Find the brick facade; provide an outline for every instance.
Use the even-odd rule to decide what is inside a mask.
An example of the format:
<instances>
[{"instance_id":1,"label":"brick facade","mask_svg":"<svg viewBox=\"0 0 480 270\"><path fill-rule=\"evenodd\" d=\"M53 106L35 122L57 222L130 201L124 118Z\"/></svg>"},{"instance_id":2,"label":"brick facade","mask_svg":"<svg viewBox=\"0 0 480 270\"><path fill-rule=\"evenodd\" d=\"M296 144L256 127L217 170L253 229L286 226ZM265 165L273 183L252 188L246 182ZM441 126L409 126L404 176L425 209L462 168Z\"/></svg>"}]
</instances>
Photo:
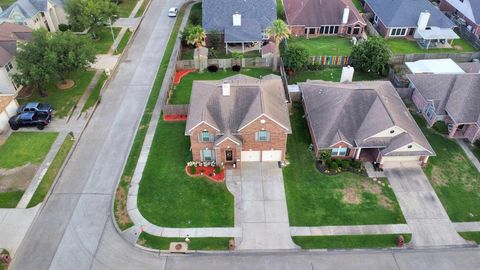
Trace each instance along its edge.
<instances>
[{"instance_id":1,"label":"brick facade","mask_svg":"<svg viewBox=\"0 0 480 270\"><path fill-rule=\"evenodd\" d=\"M385 24L379 19L376 26L376 30L380 33L379 34L385 38L390 38L390 32L391 29L385 26ZM391 37L392 38L412 38L416 28L408 28L407 31L407 35L405 36ZM374 13L372 8L366 3L365 2L364 8L366 13L370 13L374 15L372 16L375 16L375 13Z\"/></svg>"},{"instance_id":2,"label":"brick facade","mask_svg":"<svg viewBox=\"0 0 480 270\"><path fill-rule=\"evenodd\" d=\"M304 25L295 25L289 26L290 29L293 36L297 37L301 37L312 38L323 36L338 36L336 35L343 36L357 36L357 37L361 36L364 31L365 27L366 26L363 26L359 23L355 24L343 25L337 25L339 26L338 33L334 34L319 34L320 28L322 26L308 27L308 29L312 28L315 28L315 33L311 34L312 33L305 34L305 29L307 29ZM358 34L353 35L353 30L356 25L360 26ZM348 33L349 27L350 29L350 33Z\"/></svg>"},{"instance_id":3,"label":"brick facade","mask_svg":"<svg viewBox=\"0 0 480 270\"><path fill-rule=\"evenodd\" d=\"M441 11L445 12L449 12L453 13L459 17L465 20L467 24L471 26L474 34L478 35L476 36L480 35L480 24L478 24L468 18L461 13L457 11L457 9L451 5L451 4L444 0L441 0L440 3L439 7Z\"/></svg>"},{"instance_id":4,"label":"brick facade","mask_svg":"<svg viewBox=\"0 0 480 270\"><path fill-rule=\"evenodd\" d=\"M241 151L249 151L250 149L253 151L257 151L282 150L282 160L285 160L286 154L287 133L285 129L267 117L263 116L250 123L236 134L236 137L242 141L242 145L240 147L229 139L225 140L218 145L214 145L214 142L200 142L199 137L204 130L208 131L210 134L214 134L215 138L219 138L222 134L218 132L207 124L201 124L194 129L192 131L190 138L193 160L200 161L201 157L200 151L206 149L215 150L215 159L217 163L226 162L226 150L232 150L233 154L233 161L241 161ZM270 134L270 140L266 142L262 142L256 141L256 132L261 131L262 130L268 131ZM237 166L240 166L240 162L237 162Z\"/></svg>"}]
</instances>

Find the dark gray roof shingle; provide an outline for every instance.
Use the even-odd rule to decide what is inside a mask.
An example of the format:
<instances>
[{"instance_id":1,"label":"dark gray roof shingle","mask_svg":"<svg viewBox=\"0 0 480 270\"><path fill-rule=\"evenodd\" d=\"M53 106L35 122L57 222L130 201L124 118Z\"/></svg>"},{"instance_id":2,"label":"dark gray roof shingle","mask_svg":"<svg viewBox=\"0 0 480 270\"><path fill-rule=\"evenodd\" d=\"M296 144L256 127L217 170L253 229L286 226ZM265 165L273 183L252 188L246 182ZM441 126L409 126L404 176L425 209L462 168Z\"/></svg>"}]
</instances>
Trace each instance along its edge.
<instances>
[{"instance_id":1,"label":"dark gray roof shingle","mask_svg":"<svg viewBox=\"0 0 480 270\"><path fill-rule=\"evenodd\" d=\"M418 18L421 12L426 11L430 11L430 18L427 25L428 27L434 26L442 28L451 28L455 26L453 22L444 15L439 9L434 6L427 0L364 0L373 10L382 22L388 27L417 27Z\"/></svg>"}]
</instances>

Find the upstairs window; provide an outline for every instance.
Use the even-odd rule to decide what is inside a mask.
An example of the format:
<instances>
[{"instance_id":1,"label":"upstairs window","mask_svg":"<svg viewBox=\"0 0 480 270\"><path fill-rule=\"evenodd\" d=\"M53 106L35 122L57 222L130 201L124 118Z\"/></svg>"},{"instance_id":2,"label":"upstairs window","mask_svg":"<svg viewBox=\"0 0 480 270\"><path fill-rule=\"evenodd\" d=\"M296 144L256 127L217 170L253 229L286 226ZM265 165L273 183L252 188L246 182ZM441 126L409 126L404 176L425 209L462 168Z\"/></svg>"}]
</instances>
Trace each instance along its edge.
<instances>
[{"instance_id":1,"label":"upstairs window","mask_svg":"<svg viewBox=\"0 0 480 270\"><path fill-rule=\"evenodd\" d=\"M350 152L348 150L348 148L340 147L338 148L333 148L332 151L332 156L344 156L349 155L346 153Z\"/></svg>"},{"instance_id":2,"label":"upstairs window","mask_svg":"<svg viewBox=\"0 0 480 270\"><path fill-rule=\"evenodd\" d=\"M256 141L264 142L266 141L270 141L270 132L263 130L262 131L256 132Z\"/></svg>"},{"instance_id":3,"label":"upstairs window","mask_svg":"<svg viewBox=\"0 0 480 270\"><path fill-rule=\"evenodd\" d=\"M6 71L9 72L13 69L13 64L10 62L8 62L5 66Z\"/></svg>"},{"instance_id":4,"label":"upstairs window","mask_svg":"<svg viewBox=\"0 0 480 270\"><path fill-rule=\"evenodd\" d=\"M213 140L213 134L211 134L207 131L202 131L199 135L199 141L202 142L212 142Z\"/></svg>"}]
</instances>

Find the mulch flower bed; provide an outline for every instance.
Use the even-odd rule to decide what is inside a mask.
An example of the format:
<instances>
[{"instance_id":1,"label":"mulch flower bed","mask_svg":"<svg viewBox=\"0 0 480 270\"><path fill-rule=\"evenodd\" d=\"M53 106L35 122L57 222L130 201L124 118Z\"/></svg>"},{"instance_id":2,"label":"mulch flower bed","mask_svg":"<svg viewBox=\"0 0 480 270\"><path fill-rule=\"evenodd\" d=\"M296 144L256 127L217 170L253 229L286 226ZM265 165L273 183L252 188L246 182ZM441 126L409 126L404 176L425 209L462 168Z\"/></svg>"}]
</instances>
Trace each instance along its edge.
<instances>
[{"instance_id":1,"label":"mulch flower bed","mask_svg":"<svg viewBox=\"0 0 480 270\"><path fill-rule=\"evenodd\" d=\"M185 169L187 174L188 175L192 177L206 177L213 181L218 182L223 182L225 178L225 176L224 169L222 169L220 173L214 175L215 167L209 166L197 166L196 169L196 173L191 175L190 171L190 167L187 165ZM202 169L203 171L203 176L202 173Z\"/></svg>"},{"instance_id":2,"label":"mulch flower bed","mask_svg":"<svg viewBox=\"0 0 480 270\"><path fill-rule=\"evenodd\" d=\"M335 175L339 174L343 172L349 172L365 176L367 175L366 170L363 166L359 169L354 169L356 168L351 167L347 169L344 169L340 167L335 171L331 169L328 168L325 163L321 160L317 160L315 164L318 171L321 173L328 175Z\"/></svg>"},{"instance_id":3,"label":"mulch flower bed","mask_svg":"<svg viewBox=\"0 0 480 270\"><path fill-rule=\"evenodd\" d=\"M187 115L163 115L163 120L167 122L171 122L186 121L187 119Z\"/></svg>"},{"instance_id":4,"label":"mulch flower bed","mask_svg":"<svg viewBox=\"0 0 480 270\"><path fill-rule=\"evenodd\" d=\"M190 73L195 71L195 69L183 69L185 70L180 70L175 73L173 84L178 85L181 81L182 78Z\"/></svg>"}]
</instances>

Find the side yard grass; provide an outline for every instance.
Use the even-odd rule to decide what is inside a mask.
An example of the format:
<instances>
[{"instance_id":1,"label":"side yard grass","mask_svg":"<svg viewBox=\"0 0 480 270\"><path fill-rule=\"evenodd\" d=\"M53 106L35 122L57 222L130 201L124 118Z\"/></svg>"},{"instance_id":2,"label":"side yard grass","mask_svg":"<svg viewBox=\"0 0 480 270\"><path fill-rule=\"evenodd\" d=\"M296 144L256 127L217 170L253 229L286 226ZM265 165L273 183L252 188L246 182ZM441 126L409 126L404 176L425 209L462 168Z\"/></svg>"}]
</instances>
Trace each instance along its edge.
<instances>
[{"instance_id":1,"label":"side yard grass","mask_svg":"<svg viewBox=\"0 0 480 270\"><path fill-rule=\"evenodd\" d=\"M308 149L311 142L306 121L303 117L304 113L300 104L294 104L291 118L292 132L288 139L287 146L287 159L291 162L283 171L290 224L292 226L352 225L387 224L404 224L405 220L393 191L389 186L385 178L376 183L367 177L347 172L333 176L328 176L320 173L315 167L315 161L313 153Z\"/></svg>"},{"instance_id":2,"label":"side yard grass","mask_svg":"<svg viewBox=\"0 0 480 270\"><path fill-rule=\"evenodd\" d=\"M67 116L71 110L78 102L80 98L93 78L95 71L81 71L73 74L67 77L75 81L75 85L73 88L65 90L61 90L56 87L56 83L51 83L47 85L47 89L48 97L41 97L37 90L28 98L20 100L20 103L24 104L32 101L36 101L51 104L55 109L54 116L62 118Z\"/></svg>"},{"instance_id":3,"label":"side yard grass","mask_svg":"<svg viewBox=\"0 0 480 270\"><path fill-rule=\"evenodd\" d=\"M33 207L42 202L47 194L50 188L57 176L63 164L74 143L73 136L69 133L65 138L61 146L54 159L50 165L47 171L43 177L40 184L36 190L27 207Z\"/></svg>"},{"instance_id":4,"label":"side yard grass","mask_svg":"<svg viewBox=\"0 0 480 270\"><path fill-rule=\"evenodd\" d=\"M119 10L119 17L123 18L127 18L128 17L139 0L123 0L118 4Z\"/></svg>"},{"instance_id":5,"label":"side yard grass","mask_svg":"<svg viewBox=\"0 0 480 270\"><path fill-rule=\"evenodd\" d=\"M228 250L229 240L232 238L190 238L189 250ZM169 238L154 236L144 232L142 232L139 237L137 243L143 246L154 249L163 250L168 250L171 242L184 242L186 238Z\"/></svg>"},{"instance_id":6,"label":"side yard grass","mask_svg":"<svg viewBox=\"0 0 480 270\"><path fill-rule=\"evenodd\" d=\"M140 8L135 15L136 18L139 17L143 16L144 13L150 1L151 0L143 0L143 2L141 6L140 7Z\"/></svg>"},{"instance_id":7,"label":"side yard grass","mask_svg":"<svg viewBox=\"0 0 480 270\"><path fill-rule=\"evenodd\" d=\"M323 37L313 38L308 39L301 37L293 37L288 40L288 46L298 46L307 49L310 55L314 56L331 55L342 55L346 56L351 54L352 45L350 39L336 36L321 36Z\"/></svg>"},{"instance_id":8,"label":"side yard grass","mask_svg":"<svg viewBox=\"0 0 480 270\"><path fill-rule=\"evenodd\" d=\"M157 128L138 192L138 207L144 218L157 225L167 227L222 227L233 226L233 196L227 189L225 183L215 183L205 178L194 178L187 176L185 170L186 162L192 161L189 138L184 135L186 122L168 122L160 121Z\"/></svg>"},{"instance_id":9,"label":"side yard grass","mask_svg":"<svg viewBox=\"0 0 480 270\"><path fill-rule=\"evenodd\" d=\"M132 30L131 32L128 28L127 30L119 43L117 47L116 52L115 54L119 54L123 53L124 50L130 39L132 35Z\"/></svg>"},{"instance_id":10,"label":"side yard grass","mask_svg":"<svg viewBox=\"0 0 480 270\"><path fill-rule=\"evenodd\" d=\"M417 114L412 114L436 153L436 157L431 157L425 170L425 172L448 214L450 218L453 222L459 222L480 221L480 174L466 156L462 149L454 140L450 140L433 129L428 128L423 118Z\"/></svg>"},{"instance_id":11,"label":"side yard grass","mask_svg":"<svg viewBox=\"0 0 480 270\"><path fill-rule=\"evenodd\" d=\"M14 132L0 148L0 208L14 208L18 203L40 165L49 151L58 134L53 132Z\"/></svg>"},{"instance_id":12,"label":"side yard grass","mask_svg":"<svg viewBox=\"0 0 480 270\"><path fill-rule=\"evenodd\" d=\"M314 71L307 70L303 71L298 71L292 76L288 77L288 84L295 84L300 82L304 82L309 79L312 80L319 80L332 81L339 82L341 77L342 69L341 67L327 67L322 69ZM359 71L355 71L353 79L354 81L373 80L377 80L384 79L386 78L376 73L367 73Z\"/></svg>"},{"instance_id":13,"label":"side yard grass","mask_svg":"<svg viewBox=\"0 0 480 270\"><path fill-rule=\"evenodd\" d=\"M125 230L133 225L133 224L128 215L126 208L126 197L128 193L129 185L135 169L147 131L147 128L152 116L152 112L155 107L161 88L161 85L164 79L179 30L181 22L183 18L185 10L181 8L178 15L171 34L168 41L154 84L150 93L144 113L142 117L132 145L119 185L117 189L114 205L114 213L117 224L121 230ZM144 3L148 1L149 0L145 0Z\"/></svg>"},{"instance_id":14,"label":"side yard grass","mask_svg":"<svg viewBox=\"0 0 480 270\"><path fill-rule=\"evenodd\" d=\"M108 77L103 71L102 73L94 88L87 99L82 109L82 113L83 112L94 106L96 102L100 99L100 94L103 86Z\"/></svg>"},{"instance_id":15,"label":"side yard grass","mask_svg":"<svg viewBox=\"0 0 480 270\"><path fill-rule=\"evenodd\" d=\"M113 43L113 39L110 27L105 26L105 27L100 28L96 33L97 39L92 41L93 46L97 54L107 54L110 49ZM121 28L114 27L113 30L115 38L117 37L121 29Z\"/></svg>"},{"instance_id":16,"label":"side yard grass","mask_svg":"<svg viewBox=\"0 0 480 270\"><path fill-rule=\"evenodd\" d=\"M216 72L211 72L207 71L201 72L193 72L189 74L182 78L181 82L173 88L173 92L169 100L169 104L189 104L191 92L193 81L198 80L220 80L226 77L233 76L238 74L242 74L258 78L265 76L272 73L272 69L262 68L254 68L248 69L243 67L240 72L235 72L230 69L226 70L227 71L220 70Z\"/></svg>"},{"instance_id":17,"label":"side yard grass","mask_svg":"<svg viewBox=\"0 0 480 270\"><path fill-rule=\"evenodd\" d=\"M453 48L435 48L426 50L421 48L415 41L407 40L403 38L391 38L386 40L386 42L393 54L413 54L417 53L421 54L426 53L453 53L470 52L474 52L475 48L465 40L462 38L453 41Z\"/></svg>"},{"instance_id":18,"label":"side yard grass","mask_svg":"<svg viewBox=\"0 0 480 270\"><path fill-rule=\"evenodd\" d=\"M292 237L293 241L303 249L342 249L365 248L381 248L396 247L397 245L398 234L384 234L382 235L362 235L328 236L296 236ZM411 241L411 234L403 234L405 244Z\"/></svg>"}]
</instances>

